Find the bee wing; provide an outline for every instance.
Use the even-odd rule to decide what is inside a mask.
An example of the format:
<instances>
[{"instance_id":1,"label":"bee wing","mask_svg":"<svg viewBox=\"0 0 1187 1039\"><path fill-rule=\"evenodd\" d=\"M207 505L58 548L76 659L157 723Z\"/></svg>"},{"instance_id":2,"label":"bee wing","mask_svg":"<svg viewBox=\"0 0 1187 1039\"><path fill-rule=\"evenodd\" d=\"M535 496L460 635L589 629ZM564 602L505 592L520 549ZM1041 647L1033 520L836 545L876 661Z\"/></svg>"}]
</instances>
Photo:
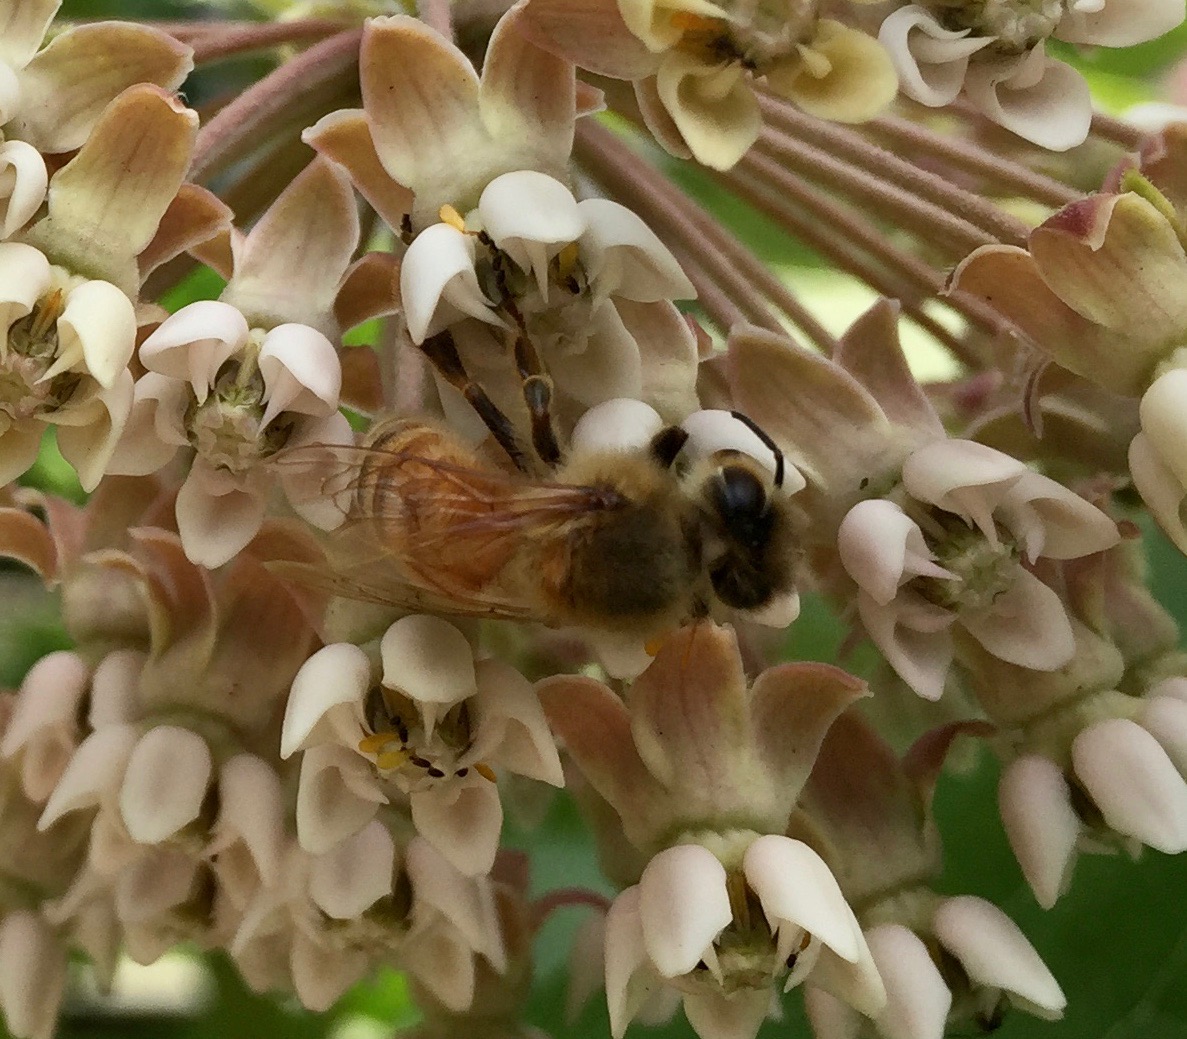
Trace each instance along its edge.
<instances>
[{"instance_id":1,"label":"bee wing","mask_svg":"<svg viewBox=\"0 0 1187 1039\"><path fill-rule=\"evenodd\" d=\"M291 452L280 463L300 468L300 483L340 511L341 520L326 542L328 569L286 566L283 570L295 579L350 598L436 613L508 619L540 619L532 605L502 593L496 576L515 553L541 537L554 536L559 526L587 520L592 513L620 507L625 500L613 489L526 480L517 475L460 464L409 451L392 451L381 448L314 445ZM391 527L401 531L396 539L384 535Z\"/></svg>"}]
</instances>

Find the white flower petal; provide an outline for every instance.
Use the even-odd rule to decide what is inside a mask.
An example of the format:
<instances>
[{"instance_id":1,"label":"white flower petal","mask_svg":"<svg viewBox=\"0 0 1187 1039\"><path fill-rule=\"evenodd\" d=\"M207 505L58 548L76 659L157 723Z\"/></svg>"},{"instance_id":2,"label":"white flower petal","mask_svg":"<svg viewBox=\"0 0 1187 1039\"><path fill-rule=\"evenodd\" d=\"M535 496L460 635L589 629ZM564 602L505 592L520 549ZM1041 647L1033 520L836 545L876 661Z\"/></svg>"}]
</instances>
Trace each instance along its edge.
<instances>
[{"instance_id":1,"label":"white flower petal","mask_svg":"<svg viewBox=\"0 0 1187 1039\"><path fill-rule=\"evenodd\" d=\"M365 653L354 644L340 643L326 646L305 661L294 678L286 708L281 735L280 757L287 758L297 751L334 737L335 733L330 726L318 726L325 715L335 708L345 704L360 704L371 683L371 664ZM359 737L363 735L360 725Z\"/></svg>"},{"instance_id":2,"label":"white flower petal","mask_svg":"<svg viewBox=\"0 0 1187 1039\"><path fill-rule=\"evenodd\" d=\"M933 922L935 933L945 948L957 958L971 980L989 988L1000 989L1053 1017L1060 1015L1066 1005L1066 998L1052 974L1017 925L998 908L984 899L966 895L945 899L935 912Z\"/></svg>"},{"instance_id":3,"label":"white flower petal","mask_svg":"<svg viewBox=\"0 0 1187 1039\"><path fill-rule=\"evenodd\" d=\"M22 243L0 242L0 327L6 332L14 322L30 314L38 299L48 292L53 281L49 262L40 251Z\"/></svg>"},{"instance_id":4,"label":"white flower petal","mask_svg":"<svg viewBox=\"0 0 1187 1039\"><path fill-rule=\"evenodd\" d=\"M1050 909L1068 885L1081 823L1072 807L1070 791L1063 773L1055 763L1044 756L1027 755L1015 759L1006 767L1000 779L998 795L1000 813L1012 850L1040 906Z\"/></svg>"},{"instance_id":5,"label":"white flower petal","mask_svg":"<svg viewBox=\"0 0 1187 1039\"><path fill-rule=\"evenodd\" d=\"M141 361L148 370L189 383L198 402L204 402L222 364L247 343L249 330L246 318L235 308L219 301L198 301L182 308L163 322L140 346L139 355Z\"/></svg>"},{"instance_id":6,"label":"white flower petal","mask_svg":"<svg viewBox=\"0 0 1187 1039\"><path fill-rule=\"evenodd\" d=\"M15 424L0 436L0 486L5 486L14 481L26 472L37 460L46 427L41 422L29 421L21 424Z\"/></svg>"},{"instance_id":7,"label":"white flower petal","mask_svg":"<svg viewBox=\"0 0 1187 1039\"><path fill-rule=\"evenodd\" d=\"M413 240L403 258L400 274L401 295L409 334L416 345L466 315L491 324L502 324L479 286L475 269L475 238L445 223L429 226Z\"/></svg>"},{"instance_id":8,"label":"white flower petal","mask_svg":"<svg viewBox=\"0 0 1187 1039\"><path fill-rule=\"evenodd\" d=\"M487 659L476 662L478 697L477 703L484 725L486 716L497 715L503 726L502 737L494 754L499 765L513 772L559 787L564 786L564 777L554 738L532 684L514 668L494 659Z\"/></svg>"},{"instance_id":9,"label":"white flower petal","mask_svg":"<svg viewBox=\"0 0 1187 1039\"><path fill-rule=\"evenodd\" d=\"M1134 485L1152 515L1169 538L1181 552L1187 553L1187 526L1183 523L1187 512L1184 507L1187 490L1174 471L1159 454L1154 445L1145 434L1139 433L1131 442L1128 454L1128 462Z\"/></svg>"},{"instance_id":10,"label":"white flower petal","mask_svg":"<svg viewBox=\"0 0 1187 1039\"><path fill-rule=\"evenodd\" d=\"M503 816L497 785L472 772L466 779L444 780L425 790L413 792L410 796L412 821L418 833L436 848L453 866L466 875L478 876L488 873L493 866L497 851Z\"/></svg>"},{"instance_id":11,"label":"white flower petal","mask_svg":"<svg viewBox=\"0 0 1187 1039\"><path fill-rule=\"evenodd\" d=\"M381 822L374 820L361 830L344 840L328 853L318 856L310 866L309 893L314 903L332 919L347 920L360 916L378 900L390 894L395 860L395 846L391 835Z\"/></svg>"},{"instance_id":12,"label":"white flower petal","mask_svg":"<svg viewBox=\"0 0 1187 1039\"><path fill-rule=\"evenodd\" d=\"M1074 771L1101 812L1106 823L1121 834L1133 837L1158 850L1172 855L1187 850L1187 785L1155 738L1135 722L1121 718L1112 718L1093 724L1079 733L1071 746Z\"/></svg>"},{"instance_id":13,"label":"white flower petal","mask_svg":"<svg viewBox=\"0 0 1187 1039\"><path fill-rule=\"evenodd\" d=\"M645 447L664 426L664 421L654 408L640 400L628 398L615 398L603 402L585 411L575 424L570 440L571 449L576 452L597 451L632 452Z\"/></svg>"},{"instance_id":14,"label":"white flower petal","mask_svg":"<svg viewBox=\"0 0 1187 1039\"><path fill-rule=\"evenodd\" d=\"M902 597L886 606L879 606L866 592L859 592L857 603L863 627L896 673L919 695L930 700L938 700L942 695L954 652L950 629L956 615L930 604Z\"/></svg>"},{"instance_id":15,"label":"white flower petal","mask_svg":"<svg viewBox=\"0 0 1187 1039\"><path fill-rule=\"evenodd\" d=\"M179 534L187 557L192 563L214 570L229 561L251 542L262 525L266 510L266 486L256 487L249 481L240 481L214 468L200 456L194 462L190 472L177 495L176 514Z\"/></svg>"},{"instance_id":16,"label":"white flower petal","mask_svg":"<svg viewBox=\"0 0 1187 1039\"><path fill-rule=\"evenodd\" d=\"M660 986L660 980L649 966L645 944L640 906L640 891L637 885L621 892L610 907L606 918L604 954L605 966L605 984L612 1036L616 1039L622 1039L628 1025L648 998Z\"/></svg>"},{"instance_id":17,"label":"white flower petal","mask_svg":"<svg viewBox=\"0 0 1187 1039\"><path fill-rule=\"evenodd\" d=\"M91 694L87 721L92 730L133 721L140 677L147 654L137 650L116 650L106 655L98 664L91 679Z\"/></svg>"},{"instance_id":18,"label":"white flower petal","mask_svg":"<svg viewBox=\"0 0 1187 1039\"><path fill-rule=\"evenodd\" d=\"M356 753L333 744L311 747L304 752L298 785L296 808L297 837L301 847L313 854L323 854L348 837L357 832L375 816L378 806L388 801L380 788L371 765Z\"/></svg>"},{"instance_id":19,"label":"white flower petal","mask_svg":"<svg viewBox=\"0 0 1187 1039\"><path fill-rule=\"evenodd\" d=\"M134 353L137 323L133 303L122 291L105 281L86 281L67 293L65 307L57 322L58 357L42 378L49 379L68 370L87 370L103 388L111 388L126 369Z\"/></svg>"},{"instance_id":20,"label":"white flower petal","mask_svg":"<svg viewBox=\"0 0 1187 1039\"><path fill-rule=\"evenodd\" d=\"M121 923L124 927L150 923L155 917L183 904L191 898L199 865L198 860L186 852L165 846L140 855L119 872L115 887L115 908ZM156 937L163 943L172 944L164 934Z\"/></svg>"},{"instance_id":21,"label":"white flower petal","mask_svg":"<svg viewBox=\"0 0 1187 1039\"><path fill-rule=\"evenodd\" d=\"M182 424L186 408L192 399L187 385L149 371L134 383L132 410L105 471L112 475L144 476L158 471L175 458L179 445L189 442Z\"/></svg>"},{"instance_id":22,"label":"white flower petal","mask_svg":"<svg viewBox=\"0 0 1187 1039\"><path fill-rule=\"evenodd\" d=\"M45 197L48 184L48 174L45 163L37 149L25 142L14 140L0 145L0 238L7 238L19 230L34 216Z\"/></svg>"},{"instance_id":23,"label":"white flower petal","mask_svg":"<svg viewBox=\"0 0 1187 1039\"><path fill-rule=\"evenodd\" d=\"M650 961L662 977L677 977L693 970L717 935L733 920L726 886L726 869L711 852L699 845L678 845L656 854L645 867L639 883L640 907L644 941Z\"/></svg>"},{"instance_id":24,"label":"white flower petal","mask_svg":"<svg viewBox=\"0 0 1187 1039\"><path fill-rule=\"evenodd\" d=\"M897 504L883 499L872 499L857 503L846 515L838 530L837 547L842 564L853 580L878 606L886 606L897 596L899 587L913 577L922 575L944 579L954 579L955 575L936 564L917 524L907 516Z\"/></svg>"},{"instance_id":25,"label":"white flower petal","mask_svg":"<svg viewBox=\"0 0 1187 1039\"><path fill-rule=\"evenodd\" d=\"M857 1011L824 989L809 984L804 987L804 1004L814 1039L859 1039L862 1027L862 1017Z\"/></svg>"},{"instance_id":26,"label":"white flower petal","mask_svg":"<svg viewBox=\"0 0 1187 1039\"><path fill-rule=\"evenodd\" d=\"M742 868L748 884L758 897L772 931L788 923L806 930L843 959L855 963L863 950L864 943L851 911L832 873L819 855L803 842L779 835L768 834L760 837L751 843L744 854Z\"/></svg>"},{"instance_id":27,"label":"white flower petal","mask_svg":"<svg viewBox=\"0 0 1187 1039\"><path fill-rule=\"evenodd\" d=\"M972 441L945 439L926 444L913 452L903 465L903 484L908 493L919 500L957 514L978 528L992 544L998 542L992 514L1010 488L1028 469L1023 463L997 450Z\"/></svg>"},{"instance_id":28,"label":"white flower petal","mask_svg":"<svg viewBox=\"0 0 1187 1039\"><path fill-rule=\"evenodd\" d=\"M960 612L959 621L988 652L1009 663L1039 671L1054 671L1068 663L1075 653L1075 638L1063 604L1058 595L1031 572L1020 568L1012 586L996 598L989 609L976 613L967 610Z\"/></svg>"},{"instance_id":29,"label":"white flower petal","mask_svg":"<svg viewBox=\"0 0 1187 1039\"><path fill-rule=\"evenodd\" d=\"M886 1039L944 1039L948 1015L952 1002L952 995L922 940L913 931L899 924L883 924L866 931L866 938L874 960L887 991L887 1005L876 1019L879 1032Z\"/></svg>"},{"instance_id":30,"label":"white flower petal","mask_svg":"<svg viewBox=\"0 0 1187 1039\"><path fill-rule=\"evenodd\" d=\"M27 672L0 744L0 755L10 759L44 729L65 725L73 729L78 706L90 680L90 670L80 655L70 651L55 651L41 658Z\"/></svg>"},{"instance_id":31,"label":"white flower petal","mask_svg":"<svg viewBox=\"0 0 1187 1039\"><path fill-rule=\"evenodd\" d=\"M1182 776L1187 777L1187 700L1173 695L1155 695L1155 691L1151 690L1144 702L1139 720L1142 726L1155 737ZM1161 685L1166 686L1165 680Z\"/></svg>"},{"instance_id":32,"label":"white flower petal","mask_svg":"<svg viewBox=\"0 0 1187 1039\"><path fill-rule=\"evenodd\" d=\"M766 987L759 989L742 988L727 995L724 991L703 989L684 995L684 1011L691 1027L701 1039L754 1039L772 1007L771 992Z\"/></svg>"},{"instance_id":33,"label":"white flower petal","mask_svg":"<svg viewBox=\"0 0 1187 1039\"><path fill-rule=\"evenodd\" d=\"M642 362L637 342L627 329L612 300L595 310L585 333L585 341L573 349L544 351L546 362L558 388L589 408L613 398L638 398L642 391Z\"/></svg>"},{"instance_id":34,"label":"white flower petal","mask_svg":"<svg viewBox=\"0 0 1187 1039\"><path fill-rule=\"evenodd\" d=\"M401 692L422 704L452 705L476 693L476 682L472 650L464 635L454 626L441 618L425 615L413 615L399 619L386 630L381 641L381 654L383 665L382 684Z\"/></svg>"},{"instance_id":35,"label":"white flower petal","mask_svg":"<svg viewBox=\"0 0 1187 1039\"><path fill-rule=\"evenodd\" d=\"M1149 699L1161 697L1170 697L1187 702L1187 677L1179 676L1172 677L1164 679L1148 689L1145 696Z\"/></svg>"},{"instance_id":36,"label":"white flower petal","mask_svg":"<svg viewBox=\"0 0 1187 1039\"><path fill-rule=\"evenodd\" d=\"M970 30L951 31L946 29L925 8L912 4L894 10L883 22L878 35L879 42L885 47L898 74L902 92L914 100L929 107L943 107L954 101L961 91L971 55L993 42L993 37L970 37Z\"/></svg>"},{"instance_id":37,"label":"white flower petal","mask_svg":"<svg viewBox=\"0 0 1187 1039\"><path fill-rule=\"evenodd\" d=\"M286 810L280 778L275 769L263 759L253 754L244 753L236 755L221 766L218 779L219 813L212 830L212 841L206 852L215 856L237 842L242 842L250 854L260 878L266 885L276 881L286 837L285 828Z\"/></svg>"},{"instance_id":38,"label":"white flower petal","mask_svg":"<svg viewBox=\"0 0 1187 1039\"><path fill-rule=\"evenodd\" d=\"M38 914L29 910L15 910L8 913L0 924L0 1003L8 1031L17 1039L50 1039L56 1030L57 1018L66 983L66 951L44 919Z\"/></svg>"},{"instance_id":39,"label":"white flower petal","mask_svg":"<svg viewBox=\"0 0 1187 1039\"><path fill-rule=\"evenodd\" d=\"M81 487L88 492L94 491L105 472L131 411L134 393L134 383L130 370L121 370L111 388L103 388L86 404L78 408L64 408L53 415L57 424L57 444L62 456L75 468Z\"/></svg>"},{"instance_id":40,"label":"white flower petal","mask_svg":"<svg viewBox=\"0 0 1187 1039\"><path fill-rule=\"evenodd\" d=\"M307 325L291 323L277 326L268 332L261 345L258 364L265 384L267 405L259 427L263 429L282 411L321 417L336 411L341 387L341 363L333 345L322 333Z\"/></svg>"},{"instance_id":41,"label":"white flower petal","mask_svg":"<svg viewBox=\"0 0 1187 1039\"><path fill-rule=\"evenodd\" d=\"M990 64L973 66L966 76L965 91L970 100L991 120L1027 140L1053 151L1065 151L1082 143L1088 135L1092 113L1092 102L1089 87L1078 71L1068 64L1047 57L1040 43L1018 67L1005 70Z\"/></svg>"},{"instance_id":42,"label":"white flower petal","mask_svg":"<svg viewBox=\"0 0 1187 1039\"><path fill-rule=\"evenodd\" d=\"M361 980L371 966L366 954L360 950L342 949L340 942L322 944L296 930L292 941L291 964L293 986L299 1000L306 1009L316 1012L326 1012L353 985Z\"/></svg>"},{"instance_id":43,"label":"white flower petal","mask_svg":"<svg viewBox=\"0 0 1187 1039\"><path fill-rule=\"evenodd\" d=\"M96 806L107 792L113 790L123 776L128 759L138 739L138 733L132 725L115 725L100 729L90 734L79 746L50 797L38 822L38 830L45 830L69 811Z\"/></svg>"},{"instance_id":44,"label":"white flower petal","mask_svg":"<svg viewBox=\"0 0 1187 1039\"><path fill-rule=\"evenodd\" d=\"M1116 522L1098 508L1057 482L1036 472L1027 472L1014 485L1007 494L1000 508L1001 521L1019 537L1030 562L1040 556L1055 559L1071 559L1106 550L1116 544L1120 537Z\"/></svg>"},{"instance_id":45,"label":"white flower petal","mask_svg":"<svg viewBox=\"0 0 1187 1039\"><path fill-rule=\"evenodd\" d=\"M163 725L149 730L138 742L129 759L119 797L120 813L131 837L140 843L155 844L171 836L198 817L211 780L213 765L210 749L205 740L194 731L177 726Z\"/></svg>"},{"instance_id":46,"label":"white flower petal","mask_svg":"<svg viewBox=\"0 0 1187 1039\"><path fill-rule=\"evenodd\" d=\"M1187 451L1187 422L1184 418L1184 408L1187 403L1187 369L1174 369L1158 377L1146 391L1141 400L1139 410L1142 432L1163 463L1173 472L1181 488L1187 483L1187 463L1183 460Z\"/></svg>"},{"instance_id":47,"label":"white flower petal","mask_svg":"<svg viewBox=\"0 0 1187 1039\"><path fill-rule=\"evenodd\" d=\"M634 301L643 302L696 298L696 291L675 258L658 237L637 214L618 203L606 199L592 198L579 202L578 207L586 225L581 241L581 257L597 301L615 295Z\"/></svg>"}]
</instances>

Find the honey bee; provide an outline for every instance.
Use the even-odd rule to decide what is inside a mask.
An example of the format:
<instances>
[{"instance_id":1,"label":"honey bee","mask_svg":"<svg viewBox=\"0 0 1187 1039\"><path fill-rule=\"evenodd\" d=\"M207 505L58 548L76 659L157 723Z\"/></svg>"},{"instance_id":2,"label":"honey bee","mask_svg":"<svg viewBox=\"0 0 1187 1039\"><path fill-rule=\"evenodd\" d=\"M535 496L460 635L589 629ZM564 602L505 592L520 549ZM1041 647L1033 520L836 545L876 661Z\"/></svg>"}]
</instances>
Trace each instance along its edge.
<instances>
[{"instance_id":1,"label":"honey bee","mask_svg":"<svg viewBox=\"0 0 1187 1039\"><path fill-rule=\"evenodd\" d=\"M547 481L500 470L448 430L422 421L402 420L381 427L362 448L302 448L296 460L312 467L331 450L347 479L323 481L324 493L338 496L346 519L327 541L328 569L316 572L298 563L280 568L288 575L349 598L446 615L539 621L551 627L581 626L649 639L722 606L758 613L781 609L793 595L797 540L793 512L782 489L784 460L764 433L776 460L775 471L741 451L718 451L691 462L679 457L690 434L677 425L662 429L642 448L627 450L574 450Z\"/></svg>"}]
</instances>

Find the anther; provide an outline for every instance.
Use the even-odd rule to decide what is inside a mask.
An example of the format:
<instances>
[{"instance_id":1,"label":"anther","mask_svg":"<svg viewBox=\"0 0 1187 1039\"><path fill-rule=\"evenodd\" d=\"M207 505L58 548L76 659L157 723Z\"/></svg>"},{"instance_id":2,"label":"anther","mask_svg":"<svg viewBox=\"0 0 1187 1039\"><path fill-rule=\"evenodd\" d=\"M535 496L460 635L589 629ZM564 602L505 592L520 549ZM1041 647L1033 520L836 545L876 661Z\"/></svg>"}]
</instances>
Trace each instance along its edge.
<instances>
[{"instance_id":1,"label":"anther","mask_svg":"<svg viewBox=\"0 0 1187 1039\"><path fill-rule=\"evenodd\" d=\"M440 220L457 230L464 233L466 232L465 221L456 208L449 204L445 204L440 207L438 215Z\"/></svg>"}]
</instances>

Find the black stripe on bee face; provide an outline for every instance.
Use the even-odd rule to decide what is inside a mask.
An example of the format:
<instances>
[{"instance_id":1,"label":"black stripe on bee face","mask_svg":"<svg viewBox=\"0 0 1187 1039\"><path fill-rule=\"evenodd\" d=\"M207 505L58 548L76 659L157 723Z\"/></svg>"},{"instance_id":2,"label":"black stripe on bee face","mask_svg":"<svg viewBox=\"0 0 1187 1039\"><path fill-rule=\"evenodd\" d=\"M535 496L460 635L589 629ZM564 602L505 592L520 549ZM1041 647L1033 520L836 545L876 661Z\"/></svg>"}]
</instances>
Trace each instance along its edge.
<instances>
[{"instance_id":1,"label":"black stripe on bee face","mask_svg":"<svg viewBox=\"0 0 1187 1039\"><path fill-rule=\"evenodd\" d=\"M784 479L784 472L785 466L783 453L768 433L746 415L738 411L730 411L731 415L750 429L774 455L776 467L775 469L774 484L776 488L782 488Z\"/></svg>"}]
</instances>

